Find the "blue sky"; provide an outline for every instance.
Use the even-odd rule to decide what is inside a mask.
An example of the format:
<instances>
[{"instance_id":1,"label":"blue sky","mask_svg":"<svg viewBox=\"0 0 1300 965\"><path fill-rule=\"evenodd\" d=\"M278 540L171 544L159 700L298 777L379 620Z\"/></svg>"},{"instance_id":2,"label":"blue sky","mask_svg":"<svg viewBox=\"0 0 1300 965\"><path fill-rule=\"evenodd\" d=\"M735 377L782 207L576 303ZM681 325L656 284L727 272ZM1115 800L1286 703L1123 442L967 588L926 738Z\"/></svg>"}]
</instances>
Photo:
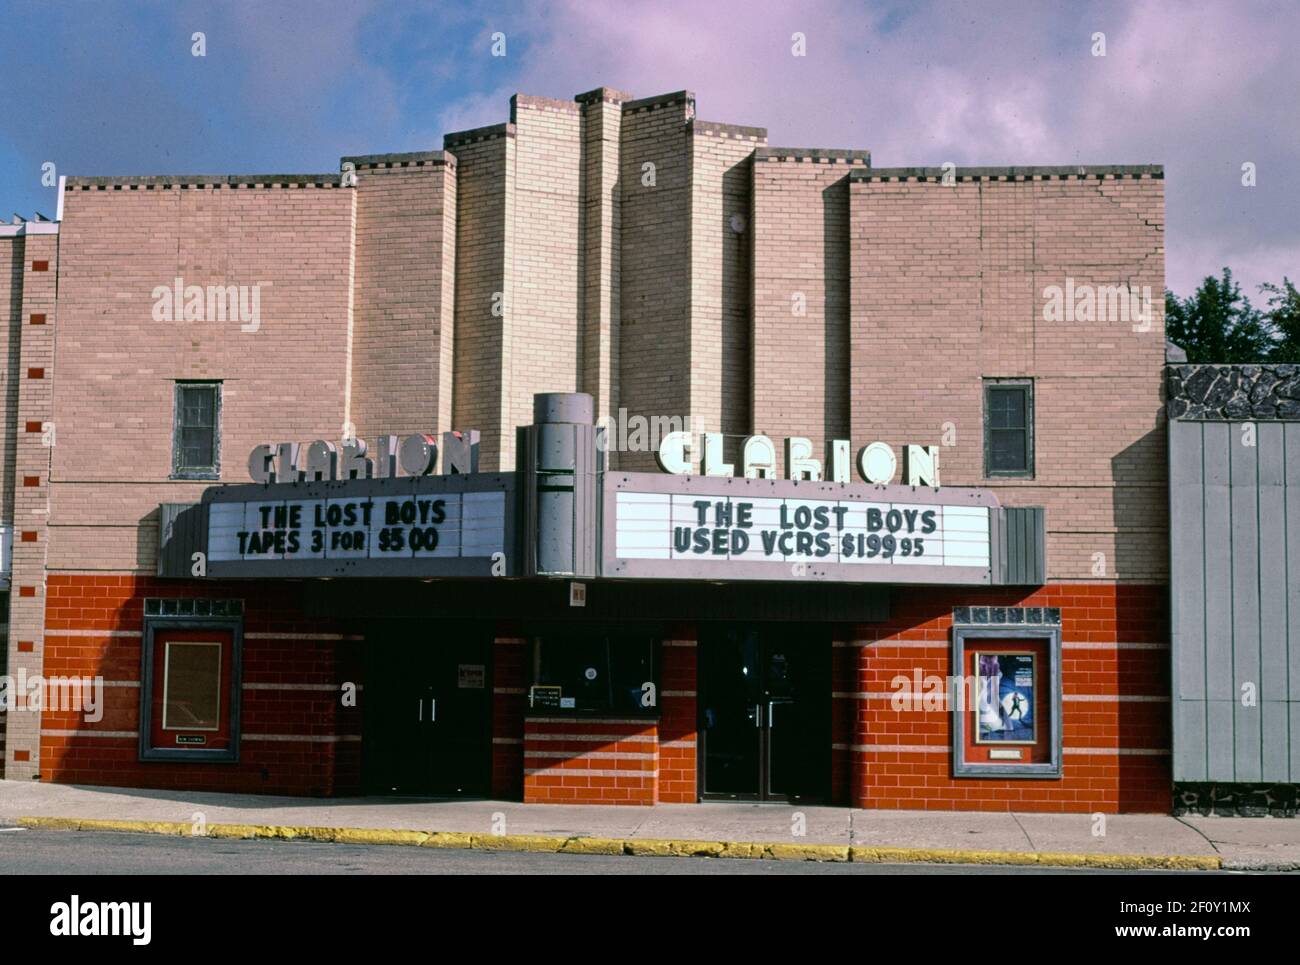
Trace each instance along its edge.
<instances>
[{"instance_id":1,"label":"blue sky","mask_svg":"<svg viewBox=\"0 0 1300 965\"><path fill-rule=\"evenodd\" d=\"M54 190L41 185L41 165L52 161L60 174L315 172L336 170L341 155L439 148L443 132L505 120L514 91L564 98L604 84L644 95L685 88L695 91L701 118L768 127L772 145L870 148L877 166L960 164L1164 163L1167 173L1167 273L1170 286L1184 293L1204 275L1231 265L1252 295L1259 281L1300 277L1300 108L1300 3L1014 3L715 2L581 3L179 2L139 3L5 1L0 100L0 213L55 212ZM1241 164L1256 164L1257 187L1241 186ZM506 34L506 57L491 57L492 33ZM195 31L206 34L206 57L190 55ZM806 57L790 52L795 31L806 36ZM1098 32L1106 34L1106 57L1093 56Z\"/></svg>"}]
</instances>

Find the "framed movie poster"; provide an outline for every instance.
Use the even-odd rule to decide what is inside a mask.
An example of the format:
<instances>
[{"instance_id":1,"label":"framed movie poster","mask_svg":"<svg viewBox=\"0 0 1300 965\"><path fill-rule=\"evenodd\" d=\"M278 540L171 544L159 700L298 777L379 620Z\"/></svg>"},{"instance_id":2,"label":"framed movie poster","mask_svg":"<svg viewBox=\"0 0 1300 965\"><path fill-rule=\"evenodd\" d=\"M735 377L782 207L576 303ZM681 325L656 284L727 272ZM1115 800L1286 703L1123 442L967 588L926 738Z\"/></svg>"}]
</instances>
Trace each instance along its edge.
<instances>
[{"instance_id":1,"label":"framed movie poster","mask_svg":"<svg viewBox=\"0 0 1300 965\"><path fill-rule=\"evenodd\" d=\"M974 690L977 696L977 708L975 716L975 742L982 744L1035 744L1035 723L1038 716L1034 713L1035 677L1035 654L1031 652L997 652L975 651L974 664L976 669Z\"/></svg>"},{"instance_id":2,"label":"framed movie poster","mask_svg":"<svg viewBox=\"0 0 1300 965\"><path fill-rule=\"evenodd\" d=\"M953 669L962 684L952 713L954 776L1061 777L1060 630L1055 627L1001 627L987 624L978 626L954 626Z\"/></svg>"}]
</instances>

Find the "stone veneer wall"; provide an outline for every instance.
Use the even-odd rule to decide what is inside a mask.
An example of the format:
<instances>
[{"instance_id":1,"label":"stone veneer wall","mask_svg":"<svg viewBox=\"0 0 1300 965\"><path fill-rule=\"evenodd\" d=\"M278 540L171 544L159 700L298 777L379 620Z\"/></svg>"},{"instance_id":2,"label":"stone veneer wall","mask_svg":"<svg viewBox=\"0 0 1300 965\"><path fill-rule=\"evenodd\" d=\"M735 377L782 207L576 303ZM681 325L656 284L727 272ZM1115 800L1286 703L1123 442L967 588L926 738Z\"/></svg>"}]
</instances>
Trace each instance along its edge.
<instances>
[{"instance_id":1,"label":"stone veneer wall","mask_svg":"<svg viewBox=\"0 0 1300 965\"><path fill-rule=\"evenodd\" d=\"M1179 364L1167 366L1167 414L1169 418L1198 421L1269 420L1300 420L1300 364L1227 365L1223 364Z\"/></svg>"}]
</instances>

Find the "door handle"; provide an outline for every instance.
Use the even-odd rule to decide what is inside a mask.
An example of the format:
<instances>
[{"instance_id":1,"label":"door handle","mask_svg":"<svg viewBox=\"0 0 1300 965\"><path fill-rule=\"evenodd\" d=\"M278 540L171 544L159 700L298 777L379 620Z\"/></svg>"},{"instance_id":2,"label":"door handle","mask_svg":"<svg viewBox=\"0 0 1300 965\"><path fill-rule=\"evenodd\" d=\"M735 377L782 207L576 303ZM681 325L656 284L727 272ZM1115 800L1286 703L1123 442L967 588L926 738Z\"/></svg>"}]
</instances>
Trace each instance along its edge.
<instances>
[{"instance_id":1,"label":"door handle","mask_svg":"<svg viewBox=\"0 0 1300 965\"><path fill-rule=\"evenodd\" d=\"M761 728L763 724L762 703L754 705L754 720L756 728Z\"/></svg>"},{"instance_id":2,"label":"door handle","mask_svg":"<svg viewBox=\"0 0 1300 965\"><path fill-rule=\"evenodd\" d=\"M431 697L430 700L430 723L436 722L436 699Z\"/></svg>"},{"instance_id":3,"label":"door handle","mask_svg":"<svg viewBox=\"0 0 1300 965\"><path fill-rule=\"evenodd\" d=\"M775 725L775 715L774 710L776 705L781 704L787 704L792 703L792 700L772 700L768 702L768 729L774 729Z\"/></svg>"},{"instance_id":4,"label":"door handle","mask_svg":"<svg viewBox=\"0 0 1300 965\"><path fill-rule=\"evenodd\" d=\"M423 720L423 697L418 702L417 721L422 722Z\"/></svg>"}]
</instances>

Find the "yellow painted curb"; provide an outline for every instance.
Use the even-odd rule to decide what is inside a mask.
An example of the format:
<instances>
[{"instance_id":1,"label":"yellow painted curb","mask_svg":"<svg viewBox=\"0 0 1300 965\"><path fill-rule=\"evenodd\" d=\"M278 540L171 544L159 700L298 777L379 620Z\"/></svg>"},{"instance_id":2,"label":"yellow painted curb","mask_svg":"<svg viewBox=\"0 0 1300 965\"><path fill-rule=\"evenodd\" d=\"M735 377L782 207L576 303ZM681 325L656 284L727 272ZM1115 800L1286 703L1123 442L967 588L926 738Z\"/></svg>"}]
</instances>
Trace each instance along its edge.
<instances>
[{"instance_id":1,"label":"yellow painted curb","mask_svg":"<svg viewBox=\"0 0 1300 965\"><path fill-rule=\"evenodd\" d=\"M762 859L766 857L767 846L752 842L726 842L724 849L718 857L742 859Z\"/></svg>"},{"instance_id":2,"label":"yellow painted curb","mask_svg":"<svg viewBox=\"0 0 1300 965\"><path fill-rule=\"evenodd\" d=\"M726 849L726 842L716 841L699 841L668 839L625 839L625 854L648 856L683 857L689 856L706 857L719 857Z\"/></svg>"},{"instance_id":3,"label":"yellow painted curb","mask_svg":"<svg viewBox=\"0 0 1300 965\"><path fill-rule=\"evenodd\" d=\"M594 837L573 837L565 841L564 846L560 849L561 853L574 854L589 854L620 855L624 854L625 842L621 839L614 839Z\"/></svg>"},{"instance_id":4,"label":"yellow painted curb","mask_svg":"<svg viewBox=\"0 0 1300 965\"><path fill-rule=\"evenodd\" d=\"M1089 867L1089 855L1081 853L1059 853L1043 852L1037 854L1037 864L1064 867Z\"/></svg>"},{"instance_id":5,"label":"yellow painted curb","mask_svg":"<svg viewBox=\"0 0 1300 965\"><path fill-rule=\"evenodd\" d=\"M232 838L237 839L260 838L273 838L279 836L278 829L273 826L216 823L207 825L207 836L215 838Z\"/></svg>"},{"instance_id":6,"label":"yellow painted curb","mask_svg":"<svg viewBox=\"0 0 1300 965\"><path fill-rule=\"evenodd\" d=\"M431 833L419 831L342 828L337 830L333 838L333 843L379 845L421 846Z\"/></svg>"},{"instance_id":7,"label":"yellow painted curb","mask_svg":"<svg viewBox=\"0 0 1300 965\"><path fill-rule=\"evenodd\" d=\"M850 860L850 846L843 846L808 844L804 845L788 844L770 844L765 846L766 857L779 860L846 862Z\"/></svg>"},{"instance_id":8,"label":"yellow painted curb","mask_svg":"<svg viewBox=\"0 0 1300 965\"><path fill-rule=\"evenodd\" d=\"M1223 865L1222 858L1209 856L1109 854L1089 854L1081 856L1086 867L1137 870L1220 870ZM1042 864L1056 863L1046 859L1049 857L1060 857L1044 855Z\"/></svg>"},{"instance_id":9,"label":"yellow painted curb","mask_svg":"<svg viewBox=\"0 0 1300 965\"><path fill-rule=\"evenodd\" d=\"M481 850L518 852L558 853L570 839L566 837L521 834L511 835L489 835L473 835L471 847Z\"/></svg>"},{"instance_id":10,"label":"yellow painted curb","mask_svg":"<svg viewBox=\"0 0 1300 965\"><path fill-rule=\"evenodd\" d=\"M515 852L654 856L667 857L712 857L787 860L884 863L978 864L991 866L1034 865L1067 868L1101 868L1125 870L1221 870L1223 859L1210 856L1001 851L858 846L665 839L619 839L598 837L534 835L488 835L457 832L216 823L206 826L206 836L216 838L302 840L351 844L411 846ZM128 832L185 836L193 834L192 823L44 817L18 817L17 825L31 829L48 830Z\"/></svg>"},{"instance_id":11,"label":"yellow painted curb","mask_svg":"<svg viewBox=\"0 0 1300 965\"><path fill-rule=\"evenodd\" d=\"M23 817L18 819L18 825L33 829L51 830L132 832L171 835L189 835L192 831L193 825L189 823L171 822L152 822L97 819Z\"/></svg>"},{"instance_id":12,"label":"yellow painted curb","mask_svg":"<svg viewBox=\"0 0 1300 965\"><path fill-rule=\"evenodd\" d=\"M336 842L340 833L358 829L344 829L308 826L299 827L285 826L280 826L275 829L277 832L276 837L286 840L303 840L327 843Z\"/></svg>"},{"instance_id":13,"label":"yellow painted curb","mask_svg":"<svg viewBox=\"0 0 1300 965\"><path fill-rule=\"evenodd\" d=\"M921 849L854 846L851 850L850 860L855 862L973 864L988 865L1036 865L1069 868L1101 868L1127 870L1218 870L1222 868L1222 858L1207 856L1110 854L1100 853L1018 852L983 851L954 849Z\"/></svg>"},{"instance_id":14,"label":"yellow painted curb","mask_svg":"<svg viewBox=\"0 0 1300 965\"><path fill-rule=\"evenodd\" d=\"M422 847L461 849L469 849L473 847L475 836L469 833L461 832L433 832L421 843Z\"/></svg>"},{"instance_id":15,"label":"yellow painted curb","mask_svg":"<svg viewBox=\"0 0 1300 965\"><path fill-rule=\"evenodd\" d=\"M867 847L853 846L850 850L850 860L854 862L885 863L928 863L951 864L1015 865L1039 864L1037 853L954 849Z\"/></svg>"}]
</instances>

